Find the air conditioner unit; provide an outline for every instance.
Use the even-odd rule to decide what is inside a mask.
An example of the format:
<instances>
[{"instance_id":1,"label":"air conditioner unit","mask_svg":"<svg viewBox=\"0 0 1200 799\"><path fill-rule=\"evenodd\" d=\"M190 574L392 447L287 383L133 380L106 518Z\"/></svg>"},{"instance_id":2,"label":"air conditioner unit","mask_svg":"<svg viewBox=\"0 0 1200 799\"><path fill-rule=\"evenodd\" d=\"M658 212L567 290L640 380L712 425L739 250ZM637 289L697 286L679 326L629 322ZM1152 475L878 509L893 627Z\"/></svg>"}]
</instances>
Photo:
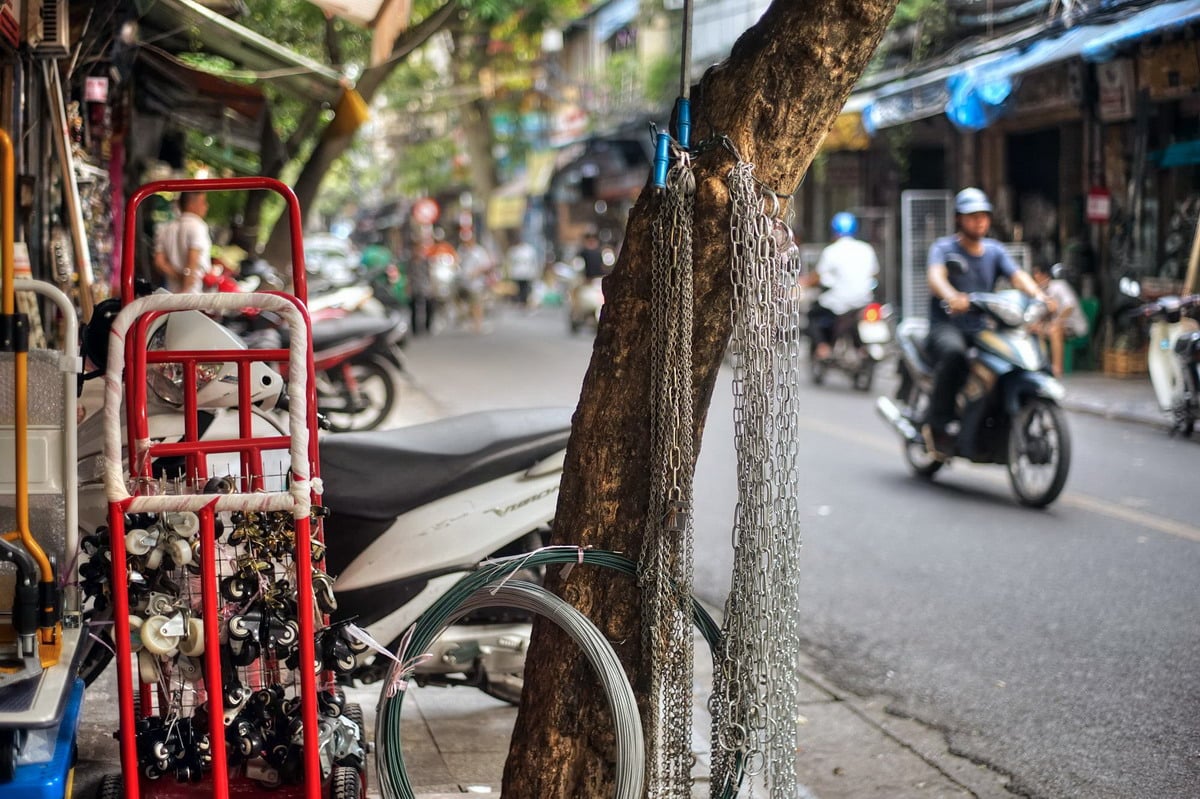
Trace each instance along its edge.
<instances>
[{"instance_id":1,"label":"air conditioner unit","mask_svg":"<svg viewBox=\"0 0 1200 799\"><path fill-rule=\"evenodd\" d=\"M67 0L24 0L24 38L34 57L52 58L63 57L69 55L69 17Z\"/></svg>"}]
</instances>

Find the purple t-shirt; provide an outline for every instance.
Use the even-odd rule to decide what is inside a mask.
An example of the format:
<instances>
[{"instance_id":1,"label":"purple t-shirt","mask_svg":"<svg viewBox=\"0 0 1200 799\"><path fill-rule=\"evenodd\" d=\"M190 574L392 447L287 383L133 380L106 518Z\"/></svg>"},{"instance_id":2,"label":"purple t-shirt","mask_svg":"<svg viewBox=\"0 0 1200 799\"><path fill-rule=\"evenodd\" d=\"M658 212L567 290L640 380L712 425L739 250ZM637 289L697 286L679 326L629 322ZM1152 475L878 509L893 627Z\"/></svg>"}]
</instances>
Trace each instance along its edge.
<instances>
[{"instance_id":1,"label":"purple t-shirt","mask_svg":"<svg viewBox=\"0 0 1200 799\"><path fill-rule=\"evenodd\" d=\"M980 255L970 255L961 245L956 235L938 238L929 249L928 265L941 263L945 265L949 282L957 290L964 293L993 291L999 276L1011 278L1019 269L998 241L988 238L982 239L983 249ZM964 329L978 329L980 322L976 314L961 314L951 317L942 306L942 300L931 294L930 303L930 322L935 323L949 321Z\"/></svg>"}]
</instances>

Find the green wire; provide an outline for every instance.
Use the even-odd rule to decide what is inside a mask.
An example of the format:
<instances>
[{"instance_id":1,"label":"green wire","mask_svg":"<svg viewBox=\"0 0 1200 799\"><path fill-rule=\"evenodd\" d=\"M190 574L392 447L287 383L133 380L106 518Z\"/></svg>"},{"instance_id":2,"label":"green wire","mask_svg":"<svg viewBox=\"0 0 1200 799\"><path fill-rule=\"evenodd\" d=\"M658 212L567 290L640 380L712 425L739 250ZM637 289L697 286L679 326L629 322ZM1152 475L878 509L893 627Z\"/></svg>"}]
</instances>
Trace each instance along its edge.
<instances>
[{"instance_id":1,"label":"green wire","mask_svg":"<svg viewBox=\"0 0 1200 799\"><path fill-rule=\"evenodd\" d=\"M637 579L637 563L622 555L611 551L581 549L577 547L548 547L526 555L485 562L475 571L460 580L422 614L410 628L408 646L400 655L402 660L427 650L436 638L455 618L460 605L482 588L502 581L521 569L532 566L583 564L611 569ZM394 665L385 680L379 703L376 725L377 764L381 785L392 788L389 794L407 799L415 795L405 770L401 740L401 711L405 690L398 690L395 696L388 696L387 688L393 681ZM716 663L716 655L724 649L720 628L701 604L693 598L692 605L693 621L708 645ZM732 799L736 794L736 785L726 785L721 792L722 799Z\"/></svg>"}]
</instances>

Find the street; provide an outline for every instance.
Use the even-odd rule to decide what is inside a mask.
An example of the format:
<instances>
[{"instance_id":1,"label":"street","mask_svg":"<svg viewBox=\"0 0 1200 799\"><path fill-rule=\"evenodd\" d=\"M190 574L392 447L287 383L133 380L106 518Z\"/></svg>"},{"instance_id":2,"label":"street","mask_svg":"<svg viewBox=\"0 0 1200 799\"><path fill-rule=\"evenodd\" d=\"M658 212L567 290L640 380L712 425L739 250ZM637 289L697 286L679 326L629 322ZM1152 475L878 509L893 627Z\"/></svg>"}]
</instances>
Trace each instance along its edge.
<instances>
[{"instance_id":1,"label":"street","mask_svg":"<svg viewBox=\"0 0 1200 799\"><path fill-rule=\"evenodd\" d=\"M1163 430L1071 413L1074 458L1066 493L1046 512L1031 511L1014 503L1003 468L954 464L930 484L910 477L896 438L872 410L874 395L852 391L843 377L833 374L821 390L802 382L806 459L802 598L804 646L833 682L862 696L888 696L890 711L945 731L951 750L1009 775L1011 791L1035 797L1191 797L1200 785L1200 697L1191 678L1200 664L1200 586L1200 542L1194 472L1198 442L1167 438ZM486 408L575 403L590 353L590 337L572 337L558 308L521 316L502 310L489 337L452 332L412 343L413 377L422 390L407 392L398 420L404 423ZM728 586L734 481L728 379L725 375L711 409L697 477L696 580L704 599L720 607ZM884 368L876 389L887 389L890 369Z\"/></svg>"},{"instance_id":2,"label":"street","mask_svg":"<svg viewBox=\"0 0 1200 799\"><path fill-rule=\"evenodd\" d=\"M833 374L819 390L801 379L805 457L801 605L803 650L824 681L946 738L940 750L992 769L1016 795L1054 799L1182 799L1196 796L1200 782L1200 696L1193 683L1200 659L1199 587L1200 541L1193 469L1200 442L1171 439L1159 428L1071 413L1074 462L1065 493L1047 512L1024 509L1013 500L1003 468L954 464L929 483L910 477L897 438L872 410L874 395L852 391L846 378ZM502 307L492 319L494 332L483 336L452 330L410 343L410 376L392 424L412 424L448 415L492 408L575 404L591 351L591 336L570 336L563 310L547 307L527 316ZM723 373L709 415L696 481L695 582L701 598L719 609L726 598L731 566L730 528L735 494L729 375ZM115 762L112 669L90 692L79 740L81 764L76 783L83 796ZM889 733L916 752L929 752L898 725ZM890 388L890 364L877 378L876 391ZM356 700L371 706L377 686L366 686ZM1000 795L975 779L976 796Z\"/></svg>"}]
</instances>

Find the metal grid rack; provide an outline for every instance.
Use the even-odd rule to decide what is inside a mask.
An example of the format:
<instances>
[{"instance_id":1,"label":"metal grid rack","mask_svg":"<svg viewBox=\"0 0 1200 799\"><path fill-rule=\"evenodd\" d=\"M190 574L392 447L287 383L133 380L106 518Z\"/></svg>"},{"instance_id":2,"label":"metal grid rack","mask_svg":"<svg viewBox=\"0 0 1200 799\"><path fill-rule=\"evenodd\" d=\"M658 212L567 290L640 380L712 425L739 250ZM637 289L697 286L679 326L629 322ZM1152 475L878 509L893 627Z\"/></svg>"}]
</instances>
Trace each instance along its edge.
<instances>
[{"instance_id":1,"label":"metal grid rack","mask_svg":"<svg viewBox=\"0 0 1200 799\"><path fill-rule=\"evenodd\" d=\"M320 673L314 638L327 617L314 601L313 566L321 555L321 531L313 509L319 492L314 377L298 204L290 189L276 180L250 178L154 182L140 188L127 203L122 281L124 306L113 322L105 380L105 477L112 565L111 588L118 676L120 758L126 799L148 796L210 795L220 799L254 792L260 784L276 795L321 796L330 781L322 766L317 696L330 686ZM133 300L133 256L137 205L152 194L165 191L212 191L273 189L288 201L292 234L294 294L156 295ZM160 315L183 311L230 312L249 307L275 311L291 329L288 350L148 350L147 332ZM235 364L238 383L238 438L201 440L196 393L206 372ZM253 364L288 363L288 434L262 437L254 435L250 378ZM293 756L291 778L235 755L228 747L239 740L236 726L248 708L269 729L273 712L286 710L290 726L275 741ZM148 436L146 378L151 369L166 369L182 380L183 440L155 444ZM282 449L289 453L287 485L268 491L263 454ZM181 458L187 478L168 481L153 477L152 461L164 457ZM208 474L213 456L233 459L240 467L234 477ZM164 750L203 754L195 768L178 766ZM260 753L269 742L242 737L242 747ZM122 467L122 412L127 434L128 466ZM246 613L251 605L275 609L252 618ZM163 764L173 766L175 774L161 774ZM142 614L131 618L131 603Z\"/></svg>"}]
</instances>

